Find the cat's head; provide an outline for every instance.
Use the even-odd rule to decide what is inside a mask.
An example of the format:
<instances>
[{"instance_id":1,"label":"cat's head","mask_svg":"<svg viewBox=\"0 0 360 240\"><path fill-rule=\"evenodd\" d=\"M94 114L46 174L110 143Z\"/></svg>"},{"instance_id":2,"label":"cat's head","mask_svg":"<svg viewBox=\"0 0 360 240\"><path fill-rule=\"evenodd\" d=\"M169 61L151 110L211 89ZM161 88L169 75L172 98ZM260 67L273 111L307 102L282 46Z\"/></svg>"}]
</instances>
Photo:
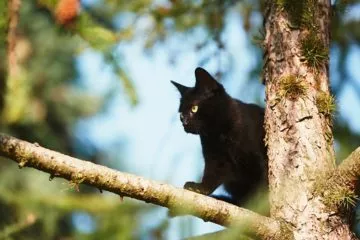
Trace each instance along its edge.
<instances>
[{"instance_id":1,"label":"cat's head","mask_svg":"<svg viewBox=\"0 0 360 240\"><path fill-rule=\"evenodd\" d=\"M207 71L201 68L196 68L195 72L196 82L194 87L188 87L173 81L171 81L181 94L180 107L179 106L180 119L186 132L196 134L200 134L209 127L209 123L213 118L218 118L217 114L221 107L221 102L227 94L226 93L222 85L215 80Z\"/></svg>"}]
</instances>

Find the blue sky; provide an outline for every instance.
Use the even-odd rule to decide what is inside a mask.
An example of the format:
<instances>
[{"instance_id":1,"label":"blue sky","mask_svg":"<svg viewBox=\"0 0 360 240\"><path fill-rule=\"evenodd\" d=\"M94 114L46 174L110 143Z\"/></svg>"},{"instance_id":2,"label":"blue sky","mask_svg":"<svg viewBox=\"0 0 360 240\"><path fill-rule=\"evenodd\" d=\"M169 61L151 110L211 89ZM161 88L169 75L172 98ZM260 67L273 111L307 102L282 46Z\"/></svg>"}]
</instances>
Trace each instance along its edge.
<instances>
[{"instance_id":1,"label":"blue sky","mask_svg":"<svg viewBox=\"0 0 360 240\"><path fill-rule=\"evenodd\" d=\"M134 82L140 101L139 105L134 108L130 106L124 93L120 93L112 102L110 106L105 112L89 119L85 119L78 124L77 134L102 149L108 149L116 156L121 155L123 160L121 164L111 163L119 169L180 187L187 181L200 179L203 163L200 142L198 137L184 132L178 118L177 110L179 102L179 94L169 80L174 80L190 87L194 84L194 70L198 65L199 56L188 47L180 41L171 41L164 47L156 47L151 55L144 54L143 41L139 39L129 44L122 44L118 47L119 57ZM264 98L264 93L256 90L263 87L259 81L249 85L247 81L249 72L256 63L256 57L250 45L250 41L242 28L241 19L234 13L228 16L224 38L228 51L233 54L234 67L224 83L225 87L230 94L248 102ZM120 86L120 81L113 75L110 67L105 65L101 55L94 51L87 50L78 57L77 66L80 73L80 78L86 88L100 96L111 88ZM360 103L351 87L346 87L338 99L339 110L351 127L360 132ZM196 235L220 229L216 224L207 223L192 217L184 217L171 220L167 239L177 239L181 236L178 228L191 220L192 230L184 235ZM359 84L360 74L358 66L360 62L360 52L359 48L354 48L349 56L349 68L352 76ZM166 209L159 207L150 217L152 221L144 221L144 225L154 226L166 216ZM176 65L169 65L169 52L170 48L179 48ZM217 64L211 61L204 67L212 73L216 71ZM123 149L111 149L112 143L123 141Z\"/></svg>"},{"instance_id":2,"label":"blue sky","mask_svg":"<svg viewBox=\"0 0 360 240\"><path fill-rule=\"evenodd\" d=\"M344 89L342 93L338 97L338 108L345 121L350 125L350 127L360 133L360 123L359 119L360 115L360 102L358 96L357 96L354 88L348 84ZM349 77L360 86L360 71L359 67L360 61L360 51L359 47L352 46L349 52L348 60L348 64L347 69L348 67L350 73Z\"/></svg>"}]
</instances>

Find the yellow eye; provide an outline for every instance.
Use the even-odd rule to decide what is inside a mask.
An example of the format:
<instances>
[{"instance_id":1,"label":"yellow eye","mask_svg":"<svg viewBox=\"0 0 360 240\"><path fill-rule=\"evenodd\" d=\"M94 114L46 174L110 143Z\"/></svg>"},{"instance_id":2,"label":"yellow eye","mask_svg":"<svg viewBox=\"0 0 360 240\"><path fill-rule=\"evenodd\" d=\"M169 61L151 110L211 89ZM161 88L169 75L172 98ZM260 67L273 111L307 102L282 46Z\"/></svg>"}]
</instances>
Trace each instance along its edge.
<instances>
[{"instance_id":1,"label":"yellow eye","mask_svg":"<svg viewBox=\"0 0 360 240\"><path fill-rule=\"evenodd\" d=\"M195 113L198 111L198 107L199 106L196 105L192 106L191 110L194 114Z\"/></svg>"}]
</instances>

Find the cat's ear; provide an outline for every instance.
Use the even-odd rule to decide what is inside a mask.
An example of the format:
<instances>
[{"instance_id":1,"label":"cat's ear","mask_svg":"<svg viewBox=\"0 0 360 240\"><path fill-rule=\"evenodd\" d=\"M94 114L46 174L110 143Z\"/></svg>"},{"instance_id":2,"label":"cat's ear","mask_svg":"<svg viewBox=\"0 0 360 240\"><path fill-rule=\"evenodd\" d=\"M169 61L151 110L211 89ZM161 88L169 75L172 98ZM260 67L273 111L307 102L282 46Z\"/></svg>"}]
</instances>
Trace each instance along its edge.
<instances>
[{"instance_id":1,"label":"cat's ear","mask_svg":"<svg viewBox=\"0 0 360 240\"><path fill-rule=\"evenodd\" d=\"M178 83L174 81L171 81L172 84L177 88L181 95L181 96L190 88L188 87L187 87Z\"/></svg>"},{"instance_id":2,"label":"cat's ear","mask_svg":"<svg viewBox=\"0 0 360 240\"><path fill-rule=\"evenodd\" d=\"M195 73L196 81L195 88L198 89L210 90L211 91L216 90L223 87L222 86L222 85L215 80L205 69L198 67L197 69L196 67Z\"/></svg>"}]
</instances>

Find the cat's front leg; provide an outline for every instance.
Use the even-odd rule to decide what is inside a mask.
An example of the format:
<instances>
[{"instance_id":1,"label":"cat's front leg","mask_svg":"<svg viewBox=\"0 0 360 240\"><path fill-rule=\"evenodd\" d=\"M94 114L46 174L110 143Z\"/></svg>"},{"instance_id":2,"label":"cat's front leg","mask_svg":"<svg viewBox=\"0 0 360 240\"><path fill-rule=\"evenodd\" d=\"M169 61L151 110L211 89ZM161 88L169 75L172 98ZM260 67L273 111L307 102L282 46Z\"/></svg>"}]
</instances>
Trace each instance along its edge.
<instances>
[{"instance_id":1,"label":"cat's front leg","mask_svg":"<svg viewBox=\"0 0 360 240\"><path fill-rule=\"evenodd\" d=\"M186 182L184 186L185 189L206 195L210 195L215 189L223 183L224 183L229 174L224 164L223 164L217 160L218 161L205 161L205 166L203 178L201 183L191 182Z\"/></svg>"}]
</instances>

